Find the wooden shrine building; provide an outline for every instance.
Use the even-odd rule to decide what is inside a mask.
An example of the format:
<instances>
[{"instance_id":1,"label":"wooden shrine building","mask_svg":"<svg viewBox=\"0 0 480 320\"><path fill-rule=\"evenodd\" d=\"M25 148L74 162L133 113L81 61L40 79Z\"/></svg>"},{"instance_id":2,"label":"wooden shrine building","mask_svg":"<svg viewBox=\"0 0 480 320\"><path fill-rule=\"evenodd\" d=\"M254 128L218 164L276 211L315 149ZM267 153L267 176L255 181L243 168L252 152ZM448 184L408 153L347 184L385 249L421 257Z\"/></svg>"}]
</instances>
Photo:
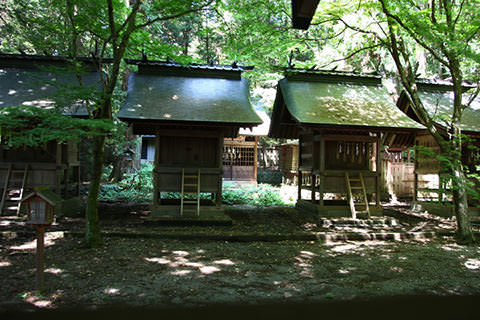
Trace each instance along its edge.
<instances>
[{"instance_id":1,"label":"wooden shrine building","mask_svg":"<svg viewBox=\"0 0 480 320\"><path fill-rule=\"evenodd\" d=\"M223 152L223 180L235 183L241 183L256 184L257 180L257 167L258 141L259 137L268 135L270 120L267 114L261 110L254 110L264 123L253 128L240 128L238 136L234 138L224 137ZM140 162L143 163L147 162L154 163L155 147L155 135L142 135L141 139L141 151Z\"/></svg>"},{"instance_id":2,"label":"wooden shrine building","mask_svg":"<svg viewBox=\"0 0 480 320\"><path fill-rule=\"evenodd\" d=\"M80 170L79 151L78 144L71 141L59 144L54 140L43 146L23 148L10 148L4 144L0 144L0 194L1 198L0 209L2 214L13 213L20 214L20 201L27 192L31 192L37 187L46 187L66 199L75 198L79 201ZM30 106L34 106L62 113L69 116L84 117L88 115L84 104L70 99L55 104L54 96L59 94L59 90L65 90L64 98L68 96L68 87L78 85L77 76L64 70L68 64L66 58L37 56L0 54L0 108ZM86 70L82 77L85 84L94 85L98 82L99 78L94 65L88 58L81 59Z\"/></svg>"},{"instance_id":3,"label":"wooden shrine building","mask_svg":"<svg viewBox=\"0 0 480 320\"><path fill-rule=\"evenodd\" d=\"M451 201L451 195L448 194L449 182L445 168L442 168L436 157L440 152L440 148L428 131L424 130L417 134L414 141L415 147L414 200L416 207L426 209L433 213L446 216L454 215L452 207L443 203ZM418 92L424 106L431 117L435 119L435 125L438 131L446 136L448 132L449 122L452 115L454 94L451 82L442 80L417 80ZM462 149L462 159L465 166L473 173L480 174L480 155L479 151L480 145L480 98L476 98L469 107L465 109L462 116L461 125L462 133L471 139L470 143L477 148L469 148L466 144ZM419 118L411 107L410 102L406 94L402 92L397 103L398 108L404 112L413 120L420 122ZM471 214L480 215L480 210L473 207L480 204L478 200L470 198L469 202ZM433 156L424 151L424 147L433 151ZM478 181L472 180L476 185L476 190L480 189ZM469 88L466 84L465 89Z\"/></svg>"},{"instance_id":4,"label":"wooden shrine building","mask_svg":"<svg viewBox=\"0 0 480 320\"><path fill-rule=\"evenodd\" d=\"M154 61L127 60L127 63L138 65L138 71L130 75L126 102L119 113L119 118L133 126L133 134L155 135L155 153L153 177L154 190L153 201L154 211L163 214L197 215L220 211L222 199L223 145L224 138L237 138L240 128L250 128L262 122L250 105L248 81L241 77L242 68L229 66L190 65L185 67L173 63ZM162 192L176 192L180 194L180 200L174 203L167 199L162 199ZM200 193L210 193L216 202L200 198Z\"/></svg>"},{"instance_id":5,"label":"wooden shrine building","mask_svg":"<svg viewBox=\"0 0 480 320\"><path fill-rule=\"evenodd\" d=\"M381 159L383 132L394 132L398 134L391 144L402 144L414 131L424 128L398 110L389 94L382 85L380 76L334 72L287 70L285 78L279 82L272 117L269 136L275 138L299 139L298 192L297 208L327 216L367 216L380 213ZM307 187L311 192L310 200L302 199L301 190ZM368 205L375 193L375 206Z\"/></svg>"},{"instance_id":6,"label":"wooden shrine building","mask_svg":"<svg viewBox=\"0 0 480 320\"><path fill-rule=\"evenodd\" d=\"M225 181L244 182L256 184L257 180L258 154L258 137L267 136L270 123L270 119L264 110L255 110L255 111L263 123L253 128L241 128L239 131L239 136L235 138L224 138L223 173L223 178Z\"/></svg>"}]
</instances>

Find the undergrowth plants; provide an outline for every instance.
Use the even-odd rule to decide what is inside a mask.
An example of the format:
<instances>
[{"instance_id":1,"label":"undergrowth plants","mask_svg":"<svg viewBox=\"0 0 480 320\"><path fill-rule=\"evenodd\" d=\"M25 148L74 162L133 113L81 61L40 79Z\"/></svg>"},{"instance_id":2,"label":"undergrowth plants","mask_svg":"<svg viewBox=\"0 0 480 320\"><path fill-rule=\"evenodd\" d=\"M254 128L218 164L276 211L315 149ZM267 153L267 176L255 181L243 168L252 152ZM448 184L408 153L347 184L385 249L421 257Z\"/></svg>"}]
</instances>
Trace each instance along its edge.
<instances>
[{"instance_id":1,"label":"undergrowth plants","mask_svg":"<svg viewBox=\"0 0 480 320\"><path fill-rule=\"evenodd\" d=\"M139 171L129 174L125 174L125 178L118 183L106 183L102 184L99 200L107 202L151 202L153 195L153 190L152 175L153 165L149 163L144 163ZM279 188L266 184L259 184L255 186L235 188L231 186L224 186L222 194L223 203L229 205L253 205L257 207L263 207L283 205L287 204L281 197ZM162 194L162 199L180 199L180 193L176 192L166 192ZM200 193L201 199L209 199L212 195L209 193Z\"/></svg>"}]
</instances>

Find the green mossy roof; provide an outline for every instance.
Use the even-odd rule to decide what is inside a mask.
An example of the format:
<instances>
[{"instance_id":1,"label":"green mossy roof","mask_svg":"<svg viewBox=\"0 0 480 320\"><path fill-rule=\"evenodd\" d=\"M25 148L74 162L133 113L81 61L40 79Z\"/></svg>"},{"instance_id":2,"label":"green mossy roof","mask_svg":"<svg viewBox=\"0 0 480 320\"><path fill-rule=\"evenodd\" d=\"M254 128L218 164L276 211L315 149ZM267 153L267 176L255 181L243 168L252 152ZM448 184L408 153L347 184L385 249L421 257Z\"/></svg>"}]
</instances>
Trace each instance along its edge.
<instances>
[{"instance_id":1,"label":"green mossy roof","mask_svg":"<svg viewBox=\"0 0 480 320\"><path fill-rule=\"evenodd\" d=\"M186 75L158 74L150 73L146 74L134 73L130 75L127 100L117 117L128 122L133 122L137 120L195 122L242 124L252 126L263 123L253 109L250 102L248 82L245 78L231 79L217 78L199 75L191 76Z\"/></svg>"},{"instance_id":2,"label":"green mossy roof","mask_svg":"<svg viewBox=\"0 0 480 320\"><path fill-rule=\"evenodd\" d=\"M47 109L55 109L55 95L64 90L67 95L73 93L67 88L78 86L78 82L74 74L68 73L53 73L43 70L32 68L24 68L7 66L3 68L0 64L0 108L11 106L17 106L24 105L35 106ZM83 104L70 100L67 96L59 97L63 102L61 108L63 113L67 115L82 116L88 115L87 111ZM93 85L98 82L98 73L94 72L90 72L82 76L83 80L86 85Z\"/></svg>"},{"instance_id":3,"label":"green mossy roof","mask_svg":"<svg viewBox=\"0 0 480 320\"><path fill-rule=\"evenodd\" d=\"M27 200L33 197L34 196L38 196L47 201L50 205L55 206L64 201L59 195L54 192L50 190L41 190L32 193L26 196L21 200L22 202Z\"/></svg>"},{"instance_id":4,"label":"green mossy roof","mask_svg":"<svg viewBox=\"0 0 480 320\"><path fill-rule=\"evenodd\" d=\"M374 81L320 81L312 77L312 80L304 79L296 80L282 79L279 84L286 106L291 115L300 123L305 124L332 125L395 128L419 129L424 127L407 117L399 110L384 87Z\"/></svg>"},{"instance_id":5,"label":"green mossy roof","mask_svg":"<svg viewBox=\"0 0 480 320\"><path fill-rule=\"evenodd\" d=\"M453 111L453 91L420 89L419 94L421 100L427 110L437 123L448 127ZM470 106L471 107L465 109L462 116L461 125L461 130L468 131L480 132L480 98L476 98ZM464 96L468 96L468 94L464 94Z\"/></svg>"}]
</instances>

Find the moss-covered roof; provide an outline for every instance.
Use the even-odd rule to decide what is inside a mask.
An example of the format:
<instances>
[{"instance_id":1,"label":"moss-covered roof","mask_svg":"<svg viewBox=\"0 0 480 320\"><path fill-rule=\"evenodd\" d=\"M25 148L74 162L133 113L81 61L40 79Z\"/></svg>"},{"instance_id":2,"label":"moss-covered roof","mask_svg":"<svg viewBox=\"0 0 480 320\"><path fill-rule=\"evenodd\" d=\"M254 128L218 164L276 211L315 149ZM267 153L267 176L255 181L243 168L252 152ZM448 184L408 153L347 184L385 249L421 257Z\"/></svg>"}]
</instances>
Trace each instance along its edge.
<instances>
[{"instance_id":1,"label":"moss-covered roof","mask_svg":"<svg viewBox=\"0 0 480 320\"><path fill-rule=\"evenodd\" d=\"M167 121L172 122L189 122L219 123L250 127L263 123L254 111L249 100L249 90L248 81L240 76L240 71L232 72L232 76L225 77L224 73L194 70L183 68L179 71L160 68L157 70L151 69L130 74L127 99L119 114L119 118L128 122L133 122L147 120L157 122Z\"/></svg>"},{"instance_id":2,"label":"moss-covered roof","mask_svg":"<svg viewBox=\"0 0 480 320\"><path fill-rule=\"evenodd\" d=\"M443 126L448 126L453 112L453 97L454 99L453 91L438 87L437 90L432 86L419 86L419 95L424 105L424 106L437 123ZM480 132L480 98L476 98L469 107L465 109L462 116L461 125L462 130L467 131ZM464 98L469 95L468 94L464 94Z\"/></svg>"},{"instance_id":3,"label":"moss-covered roof","mask_svg":"<svg viewBox=\"0 0 480 320\"><path fill-rule=\"evenodd\" d=\"M0 55L0 108L11 106L29 105L49 109L55 108L55 100L59 103L59 107L64 114L79 116L84 116L88 115L85 106L72 96L72 92L71 88L78 86L78 80L74 74L59 69L51 70L44 69L49 65L48 58L31 60L4 55ZM99 81L97 72L90 71L82 76L84 84L88 86L95 86ZM51 65L58 66L59 61L53 60Z\"/></svg>"},{"instance_id":4,"label":"moss-covered roof","mask_svg":"<svg viewBox=\"0 0 480 320\"><path fill-rule=\"evenodd\" d=\"M282 79L278 84L287 109L294 119L303 124L346 126L355 126L389 128L397 128L418 129L423 127L409 118L398 110L389 94L381 84L380 80L373 77L369 79L361 79L357 82L353 76L351 80L338 78L333 81L329 81L328 76L319 76L315 77L296 79Z\"/></svg>"}]
</instances>

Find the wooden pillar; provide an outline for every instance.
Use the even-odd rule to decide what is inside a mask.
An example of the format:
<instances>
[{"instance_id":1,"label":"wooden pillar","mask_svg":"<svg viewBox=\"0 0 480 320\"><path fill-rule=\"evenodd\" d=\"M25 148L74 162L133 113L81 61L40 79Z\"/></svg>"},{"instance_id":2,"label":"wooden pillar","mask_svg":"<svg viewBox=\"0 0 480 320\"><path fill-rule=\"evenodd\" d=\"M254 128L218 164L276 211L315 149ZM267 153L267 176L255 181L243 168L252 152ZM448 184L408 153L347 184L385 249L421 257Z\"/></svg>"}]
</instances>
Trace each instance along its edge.
<instances>
[{"instance_id":1,"label":"wooden pillar","mask_svg":"<svg viewBox=\"0 0 480 320\"><path fill-rule=\"evenodd\" d=\"M413 198L413 202L417 202L418 190L418 175L415 171L414 173L414 187Z\"/></svg>"},{"instance_id":2,"label":"wooden pillar","mask_svg":"<svg viewBox=\"0 0 480 320\"><path fill-rule=\"evenodd\" d=\"M62 162L62 144L57 142L56 147L56 161L55 180L55 191L57 194L61 194L61 188L62 168L61 169Z\"/></svg>"},{"instance_id":3,"label":"wooden pillar","mask_svg":"<svg viewBox=\"0 0 480 320\"><path fill-rule=\"evenodd\" d=\"M223 187L222 189L223 169L223 158L224 140L224 136L223 132L220 132L218 137L217 152L217 166L219 170L217 185L216 204L217 207L220 207L222 204L222 195Z\"/></svg>"},{"instance_id":4,"label":"wooden pillar","mask_svg":"<svg viewBox=\"0 0 480 320\"><path fill-rule=\"evenodd\" d=\"M320 140L320 151L319 149L320 155L320 180L318 189L319 193L319 202L320 206L324 206L324 202L323 198L324 194L325 172L325 166L326 168L325 159L326 159L325 154L326 156L325 141L323 135Z\"/></svg>"},{"instance_id":5,"label":"wooden pillar","mask_svg":"<svg viewBox=\"0 0 480 320\"><path fill-rule=\"evenodd\" d=\"M311 178L311 199L312 203L316 203L316 176L312 171Z\"/></svg>"},{"instance_id":6,"label":"wooden pillar","mask_svg":"<svg viewBox=\"0 0 480 320\"><path fill-rule=\"evenodd\" d=\"M257 160L258 154L258 137L256 136L255 135L254 153L254 181L257 182L257 178L258 162L258 158Z\"/></svg>"},{"instance_id":7,"label":"wooden pillar","mask_svg":"<svg viewBox=\"0 0 480 320\"><path fill-rule=\"evenodd\" d=\"M79 165L77 166L76 167L76 172L77 188L76 193L78 197L80 196L81 184L81 166Z\"/></svg>"},{"instance_id":8,"label":"wooden pillar","mask_svg":"<svg viewBox=\"0 0 480 320\"><path fill-rule=\"evenodd\" d=\"M44 238L45 226L43 225L36 225L37 232L37 236L36 261L36 288L40 293L43 289L44 283L44 276L43 272L44 264Z\"/></svg>"},{"instance_id":9,"label":"wooden pillar","mask_svg":"<svg viewBox=\"0 0 480 320\"><path fill-rule=\"evenodd\" d=\"M301 146L302 142L302 139L300 135L299 139L298 150L298 169L297 174L298 178L298 188L297 201L301 200L301 196L302 186L303 181L301 168L302 164L302 156L301 158L302 150Z\"/></svg>"},{"instance_id":10,"label":"wooden pillar","mask_svg":"<svg viewBox=\"0 0 480 320\"><path fill-rule=\"evenodd\" d=\"M414 183L413 198L413 202L416 203L418 199L418 175L416 171L416 170L418 167L418 160L417 143L416 136L414 139L414 145L415 147L413 153L414 151Z\"/></svg>"},{"instance_id":11,"label":"wooden pillar","mask_svg":"<svg viewBox=\"0 0 480 320\"><path fill-rule=\"evenodd\" d=\"M302 177L302 172L299 168L298 171L298 179L297 177L298 181L298 190L297 201L300 200L301 200L302 181L303 180Z\"/></svg>"},{"instance_id":12,"label":"wooden pillar","mask_svg":"<svg viewBox=\"0 0 480 320\"><path fill-rule=\"evenodd\" d=\"M160 172L159 174L160 156L160 132L157 128L155 136L155 152L154 159L153 180L153 205L155 206L160 205L160 194L161 190L159 190Z\"/></svg>"},{"instance_id":13,"label":"wooden pillar","mask_svg":"<svg viewBox=\"0 0 480 320\"><path fill-rule=\"evenodd\" d=\"M71 167L72 169L72 175L73 173L73 168L68 164L67 165L66 169L64 169L64 179L63 177L64 183L64 197L66 200L68 196L69 180L70 173Z\"/></svg>"},{"instance_id":14,"label":"wooden pillar","mask_svg":"<svg viewBox=\"0 0 480 320\"><path fill-rule=\"evenodd\" d=\"M376 150L376 198L376 206L379 207L380 205L381 178L382 172L382 159L381 161L382 155L382 144L379 133L377 133Z\"/></svg>"}]
</instances>

